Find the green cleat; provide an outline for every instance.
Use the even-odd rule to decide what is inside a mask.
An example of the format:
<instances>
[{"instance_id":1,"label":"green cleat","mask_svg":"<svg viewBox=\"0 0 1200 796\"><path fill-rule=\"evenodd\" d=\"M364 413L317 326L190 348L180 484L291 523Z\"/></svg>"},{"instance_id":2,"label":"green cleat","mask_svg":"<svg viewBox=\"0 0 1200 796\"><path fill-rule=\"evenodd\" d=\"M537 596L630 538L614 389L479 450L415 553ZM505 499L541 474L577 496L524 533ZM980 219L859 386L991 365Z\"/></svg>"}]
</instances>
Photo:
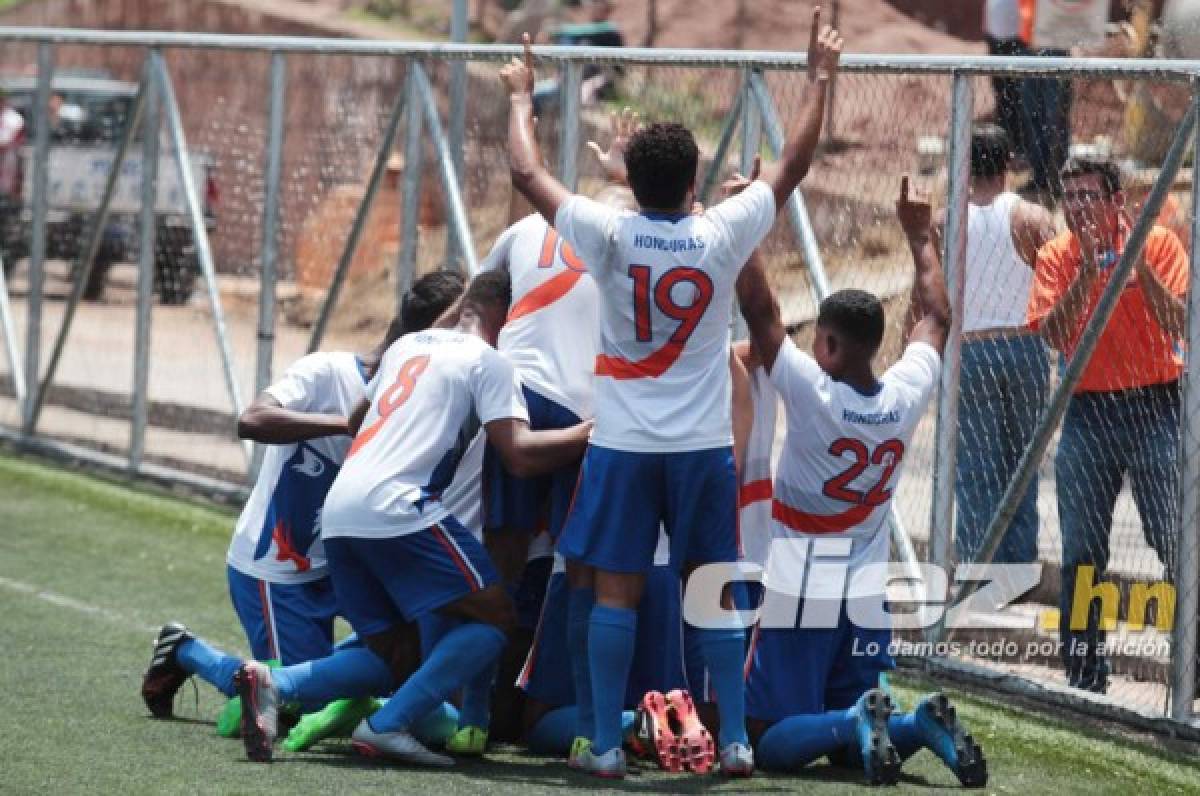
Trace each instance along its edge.
<instances>
[{"instance_id":1,"label":"green cleat","mask_svg":"<svg viewBox=\"0 0 1200 796\"><path fill-rule=\"evenodd\" d=\"M570 768L579 770L582 766L582 761L584 754L590 752L591 746L591 740L585 737L577 736L573 741L568 756L567 763Z\"/></svg>"},{"instance_id":2,"label":"green cleat","mask_svg":"<svg viewBox=\"0 0 1200 796\"><path fill-rule=\"evenodd\" d=\"M217 717L216 726L216 732L219 737L226 738L240 738L240 731L242 707L240 697L235 696L227 701Z\"/></svg>"},{"instance_id":3,"label":"green cleat","mask_svg":"<svg viewBox=\"0 0 1200 796\"><path fill-rule=\"evenodd\" d=\"M332 737L348 737L359 723L378 709L379 704L374 698L360 698L336 700L317 712L304 715L290 731L283 744L285 750L292 752L306 751L320 741Z\"/></svg>"},{"instance_id":4,"label":"green cleat","mask_svg":"<svg viewBox=\"0 0 1200 796\"><path fill-rule=\"evenodd\" d=\"M452 754L463 756L482 756L486 748L489 734L488 730L471 726L467 726L460 729L448 739L445 746L446 750Z\"/></svg>"}]
</instances>

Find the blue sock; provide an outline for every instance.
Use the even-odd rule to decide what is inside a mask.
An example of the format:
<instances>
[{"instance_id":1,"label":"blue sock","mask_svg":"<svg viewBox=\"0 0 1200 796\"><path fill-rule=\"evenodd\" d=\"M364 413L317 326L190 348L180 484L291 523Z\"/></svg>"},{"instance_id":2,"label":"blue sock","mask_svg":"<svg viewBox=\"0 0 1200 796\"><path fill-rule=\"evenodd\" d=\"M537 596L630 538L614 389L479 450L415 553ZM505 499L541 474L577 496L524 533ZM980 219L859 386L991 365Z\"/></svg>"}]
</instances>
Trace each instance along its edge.
<instances>
[{"instance_id":1,"label":"blue sock","mask_svg":"<svg viewBox=\"0 0 1200 796\"><path fill-rule=\"evenodd\" d=\"M576 736L575 731L578 718L578 706L570 705L553 709L542 716L527 733L527 747L530 752L543 755L564 757L568 755L572 744ZM626 737L632 732L636 719L635 711L626 710L622 714L622 736Z\"/></svg>"},{"instance_id":2,"label":"blue sock","mask_svg":"<svg viewBox=\"0 0 1200 796\"><path fill-rule=\"evenodd\" d=\"M443 703L428 714L416 722L412 728L412 734L426 746L443 746L446 742L458 729L460 716L458 710L449 703Z\"/></svg>"},{"instance_id":3,"label":"blue sock","mask_svg":"<svg viewBox=\"0 0 1200 796\"><path fill-rule=\"evenodd\" d=\"M926 746L925 740L917 724L917 716L915 712L900 714L893 714L888 721L888 733L892 743L901 759L905 760L912 756L915 752Z\"/></svg>"},{"instance_id":4,"label":"blue sock","mask_svg":"<svg viewBox=\"0 0 1200 796\"><path fill-rule=\"evenodd\" d=\"M462 619L444 616L434 612L421 615L416 621L420 638L422 660L426 659L431 653L437 642L451 630L464 623Z\"/></svg>"},{"instance_id":5,"label":"blue sock","mask_svg":"<svg viewBox=\"0 0 1200 796\"><path fill-rule=\"evenodd\" d=\"M375 732L384 733L408 729L432 711L450 695L496 661L507 641L505 634L495 626L476 622L459 625L442 637L419 668L368 721Z\"/></svg>"},{"instance_id":6,"label":"blue sock","mask_svg":"<svg viewBox=\"0 0 1200 796\"><path fill-rule=\"evenodd\" d=\"M719 747L723 748L731 743L748 744L745 719L745 693L744 677L745 655L745 632L741 629L698 629L697 632L715 695L720 719Z\"/></svg>"},{"instance_id":7,"label":"blue sock","mask_svg":"<svg viewBox=\"0 0 1200 796\"><path fill-rule=\"evenodd\" d=\"M637 611L596 604L593 608L589 624L588 653L594 709L594 724L593 749L596 754L604 754L622 744L620 719L635 646L637 618Z\"/></svg>"},{"instance_id":8,"label":"blue sock","mask_svg":"<svg viewBox=\"0 0 1200 796\"><path fill-rule=\"evenodd\" d=\"M762 769L780 772L793 772L824 756L855 743L856 716L849 711L831 711L825 713L792 716L775 723L763 734L756 748L756 758Z\"/></svg>"},{"instance_id":9,"label":"blue sock","mask_svg":"<svg viewBox=\"0 0 1200 796\"><path fill-rule=\"evenodd\" d=\"M364 646L337 647L333 654L327 657L273 670L272 679L278 689L281 702L299 702L306 709L317 708L336 699L386 695L395 687L389 666L377 655Z\"/></svg>"},{"instance_id":10,"label":"blue sock","mask_svg":"<svg viewBox=\"0 0 1200 796\"><path fill-rule=\"evenodd\" d=\"M213 647L201 639L192 638L179 645L176 652L176 660L184 670L199 677L212 685L227 697L232 697L237 694L233 682L234 676L242 663L241 659L227 654Z\"/></svg>"},{"instance_id":11,"label":"blue sock","mask_svg":"<svg viewBox=\"0 0 1200 796\"><path fill-rule=\"evenodd\" d=\"M594 718L588 647L589 623L594 601L594 589L588 588L569 590L567 613L567 640L577 713L577 724L574 732L577 737L592 738L594 733Z\"/></svg>"},{"instance_id":12,"label":"blue sock","mask_svg":"<svg viewBox=\"0 0 1200 796\"><path fill-rule=\"evenodd\" d=\"M485 668L474 678L465 685L463 689L460 719L462 727L475 727L487 730L489 726L492 690L498 671L498 660Z\"/></svg>"}]
</instances>

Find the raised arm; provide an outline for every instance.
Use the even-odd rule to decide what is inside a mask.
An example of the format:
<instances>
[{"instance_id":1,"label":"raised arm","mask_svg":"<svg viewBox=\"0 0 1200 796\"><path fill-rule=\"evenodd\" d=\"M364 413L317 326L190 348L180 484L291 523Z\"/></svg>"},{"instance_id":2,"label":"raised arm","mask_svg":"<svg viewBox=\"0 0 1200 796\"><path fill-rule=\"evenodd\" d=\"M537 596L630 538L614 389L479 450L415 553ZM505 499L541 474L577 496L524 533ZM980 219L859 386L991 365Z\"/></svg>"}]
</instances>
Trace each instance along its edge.
<instances>
[{"instance_id":1,"label":"raised arm","mask_svg":"<svg viewBox=\"0 0 1200 796\"><path fill-rule=\"evenodd\" d=\"M523 37L524 59L515 58L501 70L501 77L510 94L509 132L508 136L511 178L514 186L552 226L558 209L572 194L542 164L536 139L533 111L534 68L530 37L527 32Z\"/></svg>"},{"instance_id":2,"label":"raised arm","mask_svg":"<svg viewBox=\"0 0 1200 796\"><path fill-rule=\"evenodd\" d=\"M763 178L773 190L777 211L783 207L810 168L818 144L825 115L829 85L837 70L843 44L841 37L833 27L820 25L820 6L814 7L808 54L808 67L805 111L799 128L786 143L780 161L765 170Z\"/></svg>"},{"instance_id":3,"label":"raised arm","mask_svg":"<svg viewBox=\"0 0 1200 796\"><path fill-rule=\"evenodd\" d=\"M926 342L941 354L944 348L951 324L951 311L941 266L933 244L931 203L927 196L909 193L909 179L907 175L902 178L899 198L896 203L897 217L905 233L913 257L915 273L914 278L913 303L919 307L919 316L910 333L908 340Z\"/></svg>"},{"instance_id":4,"label":"raised arm","mask_svg":"<svg viewBox=\"0 0 1200 796\"><path fill-rule=\"evenodd\" d=\"M1012 212L1011 225L1013 242L1021 258L1031 269L1035 268L1038 250L1056 236L1056 225L1053 215L1042 205L1022 200L1016 204Z\"/></svg>"},{"instance_id":5,"label":"raised arm","mask_svg":"<svg viewBox=\"0 0 1200 796\"><path fill-rule=\"evenodd\" d=\"M496 449L509 472L520 478L527 478L547 473L581 458L586 448L592 425L589 421L565 429L532 431L526 421L514 418L493 420L484 426L489 442Z\"/></svg>"},{"instance_id":6,"label":"raised arm","mask_svg":"<svg viewBox=\"0 0 1200 796\"><path fill-rule=\"evenodd\" d=\"M347 418L334 414L301 412L285 408L270 393L263 392L241 414L237 423L237 434L240 439L248 439L265 444L288 444L328 436L351 435Z\"/></svg>"},{"instance_id":7,"label":"raised arm","mask_svg":"<svg viewBox=\"0 0 1200 796\"><path fill-rule=\"evenodd\" d=\"M786 336L786 330L782 321L779 305L766 278L764 260L760 252L756 250L739 275L736 286L738 300L749 329L753 349L768 374L772 371L776 357Z\"/></svg>"}]
</instances>

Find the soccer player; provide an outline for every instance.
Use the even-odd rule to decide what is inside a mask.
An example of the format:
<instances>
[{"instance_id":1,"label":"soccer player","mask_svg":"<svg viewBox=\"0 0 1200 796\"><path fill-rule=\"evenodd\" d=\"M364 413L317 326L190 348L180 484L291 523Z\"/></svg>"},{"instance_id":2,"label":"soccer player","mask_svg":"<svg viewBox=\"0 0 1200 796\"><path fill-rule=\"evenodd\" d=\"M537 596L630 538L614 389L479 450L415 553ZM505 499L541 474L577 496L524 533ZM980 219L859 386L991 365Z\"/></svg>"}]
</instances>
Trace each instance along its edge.
<instances>
[{"instance_id":1,"label":"soccer player","mask_svg":"<svg viewBox=\"0 0 1200 796\"><path fill-rule=\"evenodd\" d=\"M386 664L405 655L410 623L428 617L443 630L439 639L424 639L429 652L417 670L405 679L406 671L394 672L403 684L382 707L357 727L352 736L357 751L428 765L450 765L451 759L428 750L413 734L414 725L453 693L485 672L500 654L513 621L513 607L479 541L450 512L439 498L452 480L466 446L480 427L511 471L527 478L562 466L583 454L591 424L551 431L531 431L511 364L493 348L510 307L511 290L508 274L490 271L474 278L455 313L441 327L403 337L389 348L350 425L359 429L345 463L327 496L322 515L322 533L338 604L369 651ZM252 661L238 670L239 690L246 708L242 735L250 759L270 761L280 695L267 667ZM338 651L324 677L338 680Z\"/></svg>"},{"instance_id":2,"label":"soccer player","mask_svg":"<svg viewBox=\"0 0 1200 796\"><path fill-rule=\"evenodd\" d=\"M679 124L654 124L634 134L624 154L629 181L641 213L619 213L569 191L539 163L532 118L533 56L526 36L524 59L516 59L500 73L510 92L510 164L514 185L571 246L595 278L601 297L601 352L596 361L596 427L559 548L568 561L595 574L590 584L584 575L574 580L568 615L568 636L580 710L595 715L590 749L580 756L584 768L596 776L623 777L627 769L621 745L621 708L636 635L637 609L661 522L671 535L674 565L736 560L736 481L732 450L728 354L734 280L746 259L771 228L777 212L807 172L819 138L829 80L835 72L843 43L835 30L819 27L819 10L814 14L809 53L809 82L813 95L798 134L787 144L781 162L762 181L699 215L691 215L699 150L690 132ZM750 775L754 766L745 728L742 678L744 631L703 629L701 645L714 682L720 716L720 768L728 775ZM712 758L711 741L689 736L683 745L696 751L692 769L706 770Z\"/></svg>"},{"instance_id":3,"label":"soccer player","mask_svg":"<svg viewBox=\"0 0 1200 796\"><path fill-rule=\"evenodd\" d=\"M787 335L758 254L744 270L736 286L753 344L785 406L788 427L776 478L772 511L774 537L765 578L767 594L748 662L747 710L762 767L791 772L824 755L859 757L871 784L896 783L902 760L923 747L931 748L966 786L986 784L986 762L943 694L925 696L910 715L892 715L892 699L877 687L882 673L895 666L887 650L891 634L883 608L889 547L887 516L905 452L940 374L940 357L950 326L950 310L941 271L931 240L928 200L908 195L908 177L904 177L896 210L915 260L914 298L921 312L901 359L877 379L872 364L884 334L884 309L877 297L859 290L840 290L820 303L812 356L800 351ZM798 627L770 626L772 599L780 595L804 599L792 620ZM821 555L838 555L836 566L821 562Z\"/></svg>"},{"instance_id":4,"label":"soccer player","mask_svg":"<svg viewBox=\"0 0 1200 796\"><path fill-rule=\"evenodd\" d=\"M456 273L438 272L419 278L403 301L401 316L391 324L383 341L370 352L359 356L346 352L317 352L299 359L243 412L238 423L238 435L267 445L258 478L237 523L226 560L231 600L247 636L253 658L287 666L325 657L333 650L333 620L338 611L319 534L319 511L351 444L347 418L363 398L366 386L388 346L402 335L427 328L462 295L465 280ZM193 673L231 698L235 693L233 678L242 660L215 649L176 622L161 628L142 686L142 697L155 718L171 717L174 694ZM241 715L236 700L223 713L217 728L225 735L235 734Z\"/></svg>"}]
</instances>

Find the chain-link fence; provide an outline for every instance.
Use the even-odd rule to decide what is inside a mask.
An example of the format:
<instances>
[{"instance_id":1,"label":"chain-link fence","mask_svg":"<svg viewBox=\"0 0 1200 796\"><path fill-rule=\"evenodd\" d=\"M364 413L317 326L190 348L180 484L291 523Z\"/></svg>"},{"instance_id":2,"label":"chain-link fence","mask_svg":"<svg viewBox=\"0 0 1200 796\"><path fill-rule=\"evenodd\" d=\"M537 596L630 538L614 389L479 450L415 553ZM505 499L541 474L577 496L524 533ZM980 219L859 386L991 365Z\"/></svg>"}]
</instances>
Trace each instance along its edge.
<instances>
[{"instance_id":1,"label":"chain-link fence","mask_svg":"<svg viewBox=\"0 0 1200 796\"><path fill-rule=\"evenodd\" d=\"M1197 395L1187 389L1186 352L1200 343L1200 313L1186 313L1193 218L1191 63L846 56L820 155L765 247L787 324L802 345L809 343L818 300L834 288L861 287L883 298L889 318L880 367L899 357L912 281L912 262L892 208L903 173L931 187L945 213L941 237L955 311L955 332L946 352L941 394L908 450L892 513L893 558L909 576L927 562L948 570L949 596L928 576L921 587L931 603L957 604L969 594L970 563L1021 563L998 582L1031 586L1013 606L992 606L989 589L930 628L897 634L908 659L1107 714L1192 725L1197 569ZM508 101L495 73L514 48L290 39L0 29L0 85L27 123L19 186L0 203L4 357L0 364L0 434L26 445L232 496L242 494L254 456L233 437L235 414L286 364L313 347L365 349L377 342L413 275L443 266L471 268L522 205L512 202L505 147ZM782 54L540 48L538 114L544 154L569 184L594 193L603 179L585 144L606 139L610 110L629 105L647 119L681 120L695 132L702 151L698 193L707 202L728 172L777 153L805 105L804 58ZM1081 268L1073 231L1099 224L1105 213L1116 213L1098 277L1076 292L1072 317L1055 312ZM994 117L1018 155L998 181L972 174L972 132ZM1068 154L1118 162L1122 192L1091 174L1062 184L1056 174ZM897 607L913 593L899 580L893 587ZM466 90L451 92L458 71Z\"/></svg>"}]
</instances>

